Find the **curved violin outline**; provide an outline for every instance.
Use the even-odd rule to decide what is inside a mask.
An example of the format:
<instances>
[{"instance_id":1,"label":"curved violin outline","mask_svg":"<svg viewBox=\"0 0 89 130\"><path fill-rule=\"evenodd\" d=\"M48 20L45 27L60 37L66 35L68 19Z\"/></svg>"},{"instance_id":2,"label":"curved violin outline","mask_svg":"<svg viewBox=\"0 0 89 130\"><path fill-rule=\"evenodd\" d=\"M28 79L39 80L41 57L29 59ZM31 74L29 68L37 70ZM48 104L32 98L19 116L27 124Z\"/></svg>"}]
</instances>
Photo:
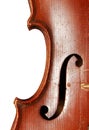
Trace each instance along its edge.
<instances>
[{"instance_id":1,"label":"curved violin outline","mask_svg":"<svg viewBox=\"0 0 89 130\"><path fill-rule=\"evenodd\" d=\"M58 117L61 113L64 107L65 102L66 90L66 75L67 67L68 63L71 58L71 57L75 56L77 60L76 62L76 66L78 67L82 66L83 62L82 58L77 54L72 54L68 56L64 61L62 65L60 74L59 89L58 102L57 109L52 117L47 117L46 114L47 114L49 109L48 108L47 106L43 105L40 110L40 114L44 119L48 120L52 120Z\"/></svg>"},{"instance_id":2,"label":"curved violin outline","mask_svg":"<svg viewBox=\"0 0 89 130\"><path fill-rule=\"evenodd\" d=\"M29 104L35 102L40 96L43 92L45 88L47 80L49 73L50 66L51 62L51 53L52 37L51 30L49 28L43 21L37 21L35 17L36 17L36 7L35 0L28 0L31 12L31 15L27 22L27 26L29 30L29 31L33 29L37 29L41 31L43 34L45 39L46 49L46 63L43 77L39 87L38 88L38 89L35 94L31 97L27 99L21 99L17 97L15 99L14 103L17 109L19 108L17 106L20 104Z\"/></svg>"},{"instance_id":3,"label":"curved violin outline","mask_svg":"<svg viewBox=\"0 0 89 130\"><path fill-rule=\"evenodd\" d=\"M51 59L51 49L52 41L51 32L47 25L42 21L38 21L35 19L36 13L36 7L35 0L28 0L29 5L30 7L31 15L27 22L27 26L29 30L29 31L33 29L39 29L43 34L45 39L46 49L46 62L44 74L40 85L38 89L35 94L31 97L27 99L21 99L17 97L15 98L14 102L16 110L16 115L14 121L15 123L12 124L12 126L11 130L14 129L19 129L16 127L20 127L17 125L21 123L18 122L20 122L19 117L20 113L19 106L21 105L25 105L33 103L37 100L38 100L38 99L43 92L45 88L47 79L48 77L50 65Z\"/></svg>"}]
</instances>

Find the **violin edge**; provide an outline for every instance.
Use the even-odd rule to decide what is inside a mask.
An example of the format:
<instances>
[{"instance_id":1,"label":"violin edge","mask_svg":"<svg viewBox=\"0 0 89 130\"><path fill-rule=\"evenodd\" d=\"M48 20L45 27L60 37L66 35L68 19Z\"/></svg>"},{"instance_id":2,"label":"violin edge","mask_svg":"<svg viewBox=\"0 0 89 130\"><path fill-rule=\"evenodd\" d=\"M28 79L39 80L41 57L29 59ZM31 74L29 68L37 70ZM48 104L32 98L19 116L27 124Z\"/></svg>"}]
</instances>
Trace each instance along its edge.
<instances>
[{"instance_id":1,"label":"violin edge","mask_svg":"<svg viewBox=\"0 0 89 130\"><path fill-rule=\"evenodd\" d=\"M30 32L32 29L37 29L41 31L43 34L45 40L46 48L46 59L45 68L41 83L40 84L37 91L36 90L35 94L27 99L21 99L17 97L15 98L14 102L16 109L19 103L20 104L30 104L38 99L38 98L41 94L45 88L46 84L49 71L51 58L51 43L52 43L50 30L47 26L43 21L37 21L35 18L36 13L35 2L32 1L34 0L28 0L28 1L30 8L31 14L28 20L27 21L27 26Z\"/></svg>"}]
</instances>

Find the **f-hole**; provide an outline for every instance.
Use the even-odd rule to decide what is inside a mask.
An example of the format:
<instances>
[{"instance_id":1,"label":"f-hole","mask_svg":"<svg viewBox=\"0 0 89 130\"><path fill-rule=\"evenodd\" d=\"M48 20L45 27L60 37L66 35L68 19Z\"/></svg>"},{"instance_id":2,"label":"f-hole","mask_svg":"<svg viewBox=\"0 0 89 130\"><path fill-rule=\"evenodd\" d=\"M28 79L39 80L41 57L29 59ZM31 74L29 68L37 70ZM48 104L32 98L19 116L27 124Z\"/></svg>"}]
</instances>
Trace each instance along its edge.
<instances>
[{"instance_id":1,"label":"f-hole","mask_svg":"<svg viewBox=\"0 0 89 130\"><path fill-rule=\"evenodd\" d=\"M65 59L62 65L60 74L59 89L58 102L57 109L54 114L50 117L47 117L46 113L47 114L49 110L47 106L43 105L42 107L41 105L40 114L44 119L48 120L52 120L58 117L61 113L64 107L66 92L66 76L67 66L70 59L74 56L75 56L77 60L76 59L75 65L78 67L82 66L83 62L82 58L80 58L82 57L77 54L72 54L67 57Z\"/></svg>"}]
</instances>

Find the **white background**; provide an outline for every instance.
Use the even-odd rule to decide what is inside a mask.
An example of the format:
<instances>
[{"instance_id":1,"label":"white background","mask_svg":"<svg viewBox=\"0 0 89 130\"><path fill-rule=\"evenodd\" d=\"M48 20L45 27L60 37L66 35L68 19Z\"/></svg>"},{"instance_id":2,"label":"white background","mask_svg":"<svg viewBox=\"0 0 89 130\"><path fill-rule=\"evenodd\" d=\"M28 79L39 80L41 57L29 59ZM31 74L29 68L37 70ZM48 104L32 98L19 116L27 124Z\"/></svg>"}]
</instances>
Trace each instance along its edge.
<instances>
[{"instance_id":1,"label":"white background","mask_svg":"<svg viewBox=\"0 0 89 130\"><path fill-rule=\"evenodd\" d=\"M18 97L22 99L26 99L33 95L36 91L38 88L42 78L45 66L46 52L45 48L45 43L43 34L38 30L35 30L29 31L27 27L27 19L28 19L30 15L30 11L28 3L28 0L4 0L0 1L0 130L10 130L11 127L16 113L16 110L14 104L13 104L15 97Z\"/></svg>"}]
</instances>

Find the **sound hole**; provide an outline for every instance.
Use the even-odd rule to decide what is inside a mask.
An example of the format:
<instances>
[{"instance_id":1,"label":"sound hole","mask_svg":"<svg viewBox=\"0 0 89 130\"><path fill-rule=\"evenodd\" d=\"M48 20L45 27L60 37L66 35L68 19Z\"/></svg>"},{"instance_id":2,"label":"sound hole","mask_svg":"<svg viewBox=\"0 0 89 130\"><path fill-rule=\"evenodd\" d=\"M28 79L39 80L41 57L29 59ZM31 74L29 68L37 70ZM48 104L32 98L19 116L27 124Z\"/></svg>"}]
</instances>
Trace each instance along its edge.
<instances>
[{"instance_id":1,"label":"sound hole","mask_svg":"<svg viewBox=\"0 0 89 130\"><path fill-rule=\"evenodd\" d=\"M71 57L75 56L77 60L76 59L75 65L78 67L82 66L83 62L82 58L80 58L82 57L77 54L72 54L67 57L65 59L62 65L60 74L59 89L58 102L57 109L52 117L50 117L50 118L46 116L46 115L49 110L47 106L43 105L40 110L40 114L44 119L48 120L52 120L58 117L61 113L63 109L65 101L66 91L66 75L67 67L68 63L71 58Z\"/></svg>"}]
</instances>

